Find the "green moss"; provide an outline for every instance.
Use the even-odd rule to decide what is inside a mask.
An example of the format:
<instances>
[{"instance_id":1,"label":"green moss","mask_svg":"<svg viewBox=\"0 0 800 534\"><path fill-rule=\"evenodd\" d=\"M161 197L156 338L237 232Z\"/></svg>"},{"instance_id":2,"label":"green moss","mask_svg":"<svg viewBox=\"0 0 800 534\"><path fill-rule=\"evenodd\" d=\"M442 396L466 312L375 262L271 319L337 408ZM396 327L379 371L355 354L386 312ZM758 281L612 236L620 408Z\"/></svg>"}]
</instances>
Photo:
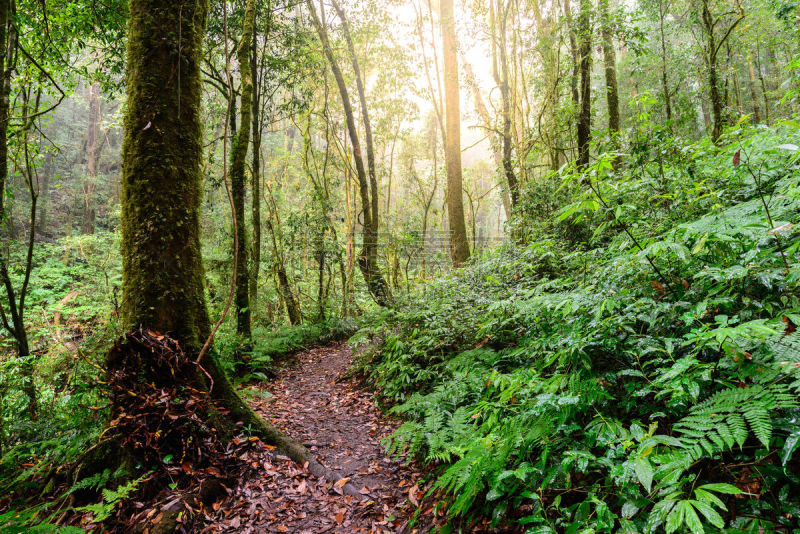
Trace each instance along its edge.
<instances>
[{"instance_id":1,"label":"green moss","mask_svg":"<svg viewBox=\"0 0 800 534\"><path fill-rule=\"evenodd\" d=\"M199 63L208 5L202 0L181 5L155 0L132 0L130 4L127 91L126 133L123 149L122 199L123 319L129 328L145 327L171 334L191 350L197 347L207 335L209 324L203 285L204 278L199 238L200 168L202 149L202 133L199 112L201 93Z\"/></svg>"}]
</instances>

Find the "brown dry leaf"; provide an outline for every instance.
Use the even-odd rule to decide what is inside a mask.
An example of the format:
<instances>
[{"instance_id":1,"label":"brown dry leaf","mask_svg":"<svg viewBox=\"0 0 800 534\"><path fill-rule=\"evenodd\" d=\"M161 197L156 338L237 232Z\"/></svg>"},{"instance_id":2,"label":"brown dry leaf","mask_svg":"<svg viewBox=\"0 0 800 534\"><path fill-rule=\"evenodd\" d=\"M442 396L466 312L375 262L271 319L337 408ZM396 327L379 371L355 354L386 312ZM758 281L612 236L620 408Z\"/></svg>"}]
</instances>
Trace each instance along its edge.
<instances>
[{"instance_id":1,"label":"brown dry leaf","mask_svg":"<svg viewBox=\"0 0 800 534\"><path fill-rule=\"evenodd\" d=\"M417 495L417 491L418 491L416 486L411 486L409 489L408 493L408 497L411 502L415 507L419 507L419 501Z\"/></svg>"},{"instance_id":2,"label":"brown dry leaf","mask_svg":"<svg viewBox=\"0 0 800 534\"><path fill-rule=\"evenodd\" d=\"M654 280L650 282L651 286L656 290L658 294L662 296L666 294L666 290L664 286L659 282Z\"/></svg>"}]
</instances>

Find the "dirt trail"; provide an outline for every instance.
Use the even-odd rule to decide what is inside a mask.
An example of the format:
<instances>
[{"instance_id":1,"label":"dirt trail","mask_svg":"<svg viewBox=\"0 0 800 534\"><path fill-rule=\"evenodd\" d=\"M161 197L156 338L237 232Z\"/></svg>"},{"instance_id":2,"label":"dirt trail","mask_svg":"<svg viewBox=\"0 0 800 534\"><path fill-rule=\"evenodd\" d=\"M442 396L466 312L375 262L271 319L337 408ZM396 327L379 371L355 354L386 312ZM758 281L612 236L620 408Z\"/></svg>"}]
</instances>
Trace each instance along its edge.
<instances>
[{"instance_id":1,"label":"dirt trail","mask_svg":"<svg viewBox=\"0 0 800 534\"><path fill-rule=\"evenodd\" d=\"M392 432L395 427L381 415L372 402L370 393L361 390L354 381L341 379L350 362L351 354L346 344L338 344L311 350L298 355L294 364L282 371L277 380L260 388L261 395L252 396L251 405L286 434L304 443L321 463L346 478L336 483L317 478L284 457L274 456L268 451L250 453L247 459L258 475L241 482L229 501L218 510L216 520L205 532L248 533L274 532L321 533L423 532L428 529L409 528L409 521L423 492L415 486L421 476L414 466L387 457L379 440ZM342 481L348 481L360 490L361 497L342 494Z\"/></svg>"}]
</instances>

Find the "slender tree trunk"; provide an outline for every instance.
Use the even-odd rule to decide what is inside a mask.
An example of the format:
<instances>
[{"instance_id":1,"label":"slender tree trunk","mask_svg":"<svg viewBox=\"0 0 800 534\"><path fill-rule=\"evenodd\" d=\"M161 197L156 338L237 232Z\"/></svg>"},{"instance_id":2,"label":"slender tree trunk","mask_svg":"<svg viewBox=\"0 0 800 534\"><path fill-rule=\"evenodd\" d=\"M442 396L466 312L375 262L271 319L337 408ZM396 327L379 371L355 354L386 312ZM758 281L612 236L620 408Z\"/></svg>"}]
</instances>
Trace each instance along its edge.
<instances>
[{"instance_id":1,"label":"slender tree trunk","mask_svg":"<svg viewBox=\"0 0 800 534\"><path fill-rule=\"evenodd\" d=\"M495 81L500 89L502 105L502 165L506 182L510 195L511 209L515 207L519 199L519 184L514 171L512 158L513 146L511 130L512 126L512 114L511 89L509 81L509 76L507 42L507 22L509 6L500 0L493 0L490 9L491 18L494 22L493 26L497 28L499 42L492 46L493 54L498 57L493 57L493 73Z\"/></svg>"},{"instance_id":2,"label":"slender tree trunk","mask_svg":"<svg viewBox=\"0 0 800 534\"><path fill-rule=\"evenodd\" d=\"M659 30L661 49L661 74L662 90L664 97L666 119L671 132L673 128L672 122L672 114L671 91L669 85L667 63L667 54L666 41L664 27L664 20L668 7L663 4L669 0L660 0L659 5Z\"/></svg>"},{"instance_id":3,"label":"slender tree trunk","mask_svg":"<svg viewBox=\"0 0 800 534\"><path fill-rule=\"evenodd\" d=\"M39 213L37 225L37 232L41 235L46 234L48 230L48 211L50 200L50 191L52 176L54 172L55 163L53 153L48 152L45 158L41 175L41 183L39 205Z\"/></svg>"},{"instance_id":4,"label":"slender tree trunk","mask_svg":"<svg viewBox=\"0 0 800 534\"><path fill-rule=\"evenodd\" d=\"M260 111L261 101L261 81L259 77L257 41L254 28L254 33L251 42L251 80L253 84L252 111L252 165L251 188L252 238L252 266L250 274L250 283L249 298L251 308L256 309L258 304L258 285L260 272L262 231L261 226L261 155L262 127ZM267 17L271 17L271 13L267 13Z\"/></svg>"},{"instance_id":5,"label":"slender tree trunk","mask_svg":"<svg viewBox=\"0 0 800 534\"><path fill-rule=\"evenodd\" d=\"M606 93L608 112L608 126L612 140L612 146L616 148L620 129L620 115L618 89L617 79L616 56L613 41L613 25L609 11L609 0L600 0L601 34L602 34L604 63L606 87Z\"/></svg>"},{"instance_id":6,"label":"slender tree trunk","mask_svg":"<svg viewBox=\"0 0 800 534\"><path fill-rule=\"evenodd\" d=\"M583 169L589 165L591 134L591 86L592 52L591 5L589 0L581 0L581 10L578 22L578 28L580 35L580 110L577 127L578 145L578 166Z\"/></svg>"},{"instance_id":7,"label":"slender tree trunk","mask_svg":"<svg viewBox=\"0 0 800 534\"><path fill-rule=\"evenodd\" d=\"M231 153L231 190L235 212L238 247L235 257L237 268L235 301L237 314L237 333L249 341L251 337L251 313L249 295L249 273L247 235L245 224L245 203L246 193L245 164L251 132L251 117L253 93L253 82L250 58L254 34L255 0L247 0L241 36L237 52L241 82L241 99L239 129L234 141Z\"/></svg>"},{"instance_id":8,"label":"slender tree trunk","mask_svg":"<svg viewBox=\"0 0 800 534\"><path fill-rule=\"evenodd\" d=\"M368 167L370 208L370 215L369 224L365 223L368 229L364 237L364 248L359 262L364 264L363 270L368 270L370 283L374 288L373 293L381 295L375 300L382 305L387 305L391 303L392 299L389 289L378 266L379 220L379 201L373 138L364 86L354 46L351 37L347 17L337 2L333 0L333 5L343 25L344 34L351 60L356 83L365 135Z\"/></svg>"},{"instance_id":9,"label":"slender tree trunk","mask_svg":"<svg viewBox=\"0 0 800 534\"><path fill-rule=\"evenodd\" d=\"M719 89L718 55L719 48L726 43L733 30L744 18L743 13L730 25L724 33L722 38L717 43L716 29L719 19L715 20L709 8L709 0L702 0L701 18L704 31L706 35L706 66L708 70L708 79L713 121L712 140L716 142L720 136L725 123L725 118L723 113L725 100Z\"/></svg>"},{"instance_id":10,"label":"slender tree trunk","mask_svg":"<svg viewBox=\"0 0 800 534\"><path fill-rule=\"evenodd\" d=\"M440 17L443 45L445 89L446 127L445 151L448 179L447 208L450 228L451 254L454 267L458 267L468 260L470 255L463 204L460 131L461 125L458 77L457 43L455 33L455 24L453 8L453 0L442 0L440 4L441 12ZM512 203L515 194L512 189Z\"/></svg>"},{"instance_id":11,"label":"slender tree trunk","mask_svg":"<svg viewBox=\"0 0 800 534\"><path fill-rule=\"evenodd\" d=\"M94 234L96 216L95 199L95 192L97 187L98 171L98 163L100 150L99 129L100 131L101 111L100 86L99 81L87 87L87 98L89 106L89 113L87 139L87 177L84 181L83 194L83 204L82 235Z\"/></svg>"},{"instance_id":12,"label":"slender tree trunk","mask_svg":"<svg viewBox=\"0 0 800 534\"><path fill-rule=\"evenodd\" d=\"M339 90L344 109L347 128L353 149L353 154L364 216L363 233L364 245L357 262L371 294L379 305L386 306L391 305L391 294L377 263L377 184L373 181L368 180L362 157L362 151L347 86L328 40L327 33L319 17L311 0L306 0L313 24L318 34L323 48L323 52L328 60ZM375 197L370 197L370 191L374 187ZM356 72L356 79L360 81L360 74Z\"/></svg>"},{"instance_id":13,"label":"slender tree trunk","mask_svg":"<svg viewBox=\"0 0 800 534\"><path fill-rule=\"evenodd\" d=\"M278 290L287 312L287 316L291 325L295 326L302 323L302 315L300 307L293 293L285 265L285 261L278 247L276 231L270 218L266 220L267 227L270 233L274 260L274 268L278 281Z\"/></svg>"},{"instance_id":14,"label":"slender tree trunk","mask_svg":"<svg viewBox=\"0 0 800 534\"><path fill-rule=\"evenodd\" d=\"M578 86L580 62L576 33L574 29L574 25L571 20L571 0L563 0L563 5L564 15L568 22L569 26L569 35L570 51L572 62L572 73L570 79L570 85L573 104L577 108L580 103L580 96Z\"/></svg>"},{"instance_id":15,"label":"slender tree trunk","mask_svg":"<svg viewBox=\"0 0 800 534\"><path fill-rule=\"evenodd\" d=\"M759 46L757 46L755 61L755 66L762 91L762 95L764 103L764 121L768 126L770 122L770 104L765 80L761 66Z\"/></svg>"},{"instance_id":16,"label":"slender tree trunk","mask_svg":"<svg viewBox=\"0 0 800 534\"><path fill-rule=\"evenodd\" d=\"M501 143L497 138L497 134L493 126L490 114L482 96L471 65L462 55L464 70L466 77L466 82L472 92L474 105L476 111L481 119L488 134L492 150L493 160L497 168L503 167L503 154L500 147ZM510 218L511 214L511 202L508 184L508 180L500 180L501 197L506 218Z\"/></svg>"},{"instance_id":17,"label":"slender tree trunk","mask_svg":"<svg viewBox=\"0 0 800 534\"><path fill-rule=\"evenodd\" d=\"M748 83L751 95L753 109L754 121L756 124L760 124L762 120L761 108L756 83L753 63L749 54L747 58L748 74Z\"/></svg>"},{"instance_id":18,"label":"slender tree trunk","mask_svg":"<svg viewBox=\"0 0 800 534\"><path fill-rule=\"evenodd\" d=\"M0 254L0 276L7 296L8 316L4 306L0 304L0 316L4 328L11 333L16 342L18 355L22 363L21 368L23 379L22 390L28 398L28 411L32 420L36 420L38 413L38 405L31 362L28 361L30 355L28 335L24 324L24 303L30 272L33 247L34 228L31 228L25 274L25 281L19 291L14 288L8 268L8 258ZM8 22L15 12L14 0L0 0L0 47L6 52L0 55L0 121L0 217L8 220L8 238L13 239L12 217L5 203L8 174L8 131L10 115L10 99L13 74L13 63L16 51L17 35L15 27ZM36 198L32 195L32 221L35 221ZM0 234L4 241L6 236Z\"/></svg>"}]
</instances>

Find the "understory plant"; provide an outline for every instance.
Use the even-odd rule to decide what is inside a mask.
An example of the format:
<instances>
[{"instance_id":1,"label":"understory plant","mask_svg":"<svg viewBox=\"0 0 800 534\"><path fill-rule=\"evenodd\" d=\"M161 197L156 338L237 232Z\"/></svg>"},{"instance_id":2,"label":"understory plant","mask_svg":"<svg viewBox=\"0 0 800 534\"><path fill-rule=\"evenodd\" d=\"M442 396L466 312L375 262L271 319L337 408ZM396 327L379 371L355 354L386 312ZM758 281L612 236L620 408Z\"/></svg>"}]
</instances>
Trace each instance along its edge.
<instances>
[{"instance_id":1,"label":"understory plant","mask_svg":"<svg viewBox=\"0 0 800 534\"><path fill-rule=\"evenodd\" d=\"M405 421L386 444L394 452L409 452L436 468L432 495L444 499L450 516L461 520L488 515L496 525L516 525L528 532L796 532L800 497L795 489L800 481L800 401L800 290L800 167L800 127L791 121L768 128L737 125L716 145L707 140L690 142L664 134L662 147L632 143L621 171L605 156L583 172L566 167L548 179L559 180L568 202L542 212L536 188L531 188L514 231L525 240L497 249L422 289L371 338L378 341L363 359L363 368L383 402Z\"/></svg>"}]
</instances>

